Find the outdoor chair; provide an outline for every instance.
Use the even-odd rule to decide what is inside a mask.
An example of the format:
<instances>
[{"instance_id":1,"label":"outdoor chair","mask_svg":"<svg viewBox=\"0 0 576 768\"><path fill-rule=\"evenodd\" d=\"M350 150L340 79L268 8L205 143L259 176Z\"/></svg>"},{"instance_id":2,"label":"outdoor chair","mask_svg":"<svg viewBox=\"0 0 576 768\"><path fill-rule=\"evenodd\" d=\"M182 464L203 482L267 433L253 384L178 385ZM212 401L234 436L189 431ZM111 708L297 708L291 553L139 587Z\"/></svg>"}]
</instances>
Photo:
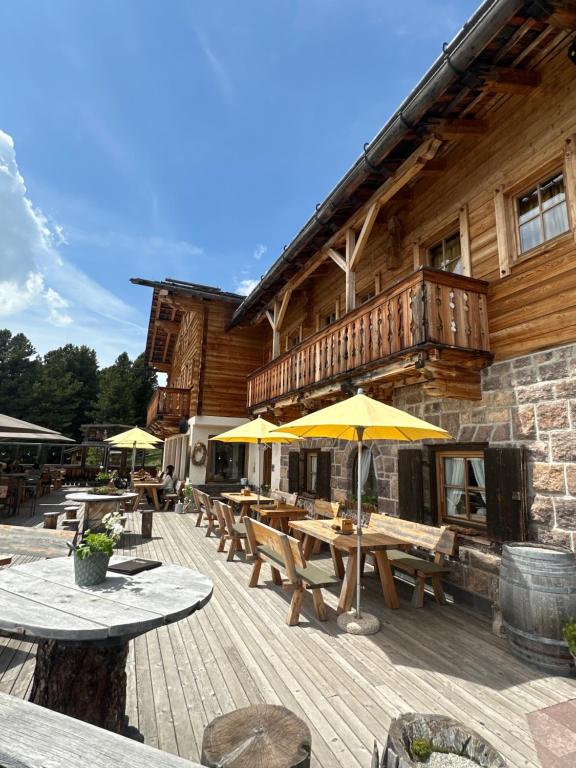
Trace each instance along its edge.
<instances>
[{"instance_id":1,"label":"outdoor chair","mask_svg":"<svg viewBox=\"0 0 576 768\"><path fill-rule=\"evenodd\" d=\"M231 506L222 502L214 502L219 504L220 509L224 517L226 529L226 537L230 540L230 544L228 552L227 561L232 561L237 552L243 551L243 546L242 542L247 540L246 526L244 522L236 522L234 516L233 511Z\"/></svg>"},{"instance_id":2,"label":"outdoor chair","mask_svg":"<svg viewBox=\"0 0 576 768\"><path fill-rule=\"evenodd\" d=\"M175 506L176 502L180 500L183 485L183 481L177 480L175 485L174 492L168 494L164 493L164 510L168 510L171 504Z\"/></svg>"}]
</instances>

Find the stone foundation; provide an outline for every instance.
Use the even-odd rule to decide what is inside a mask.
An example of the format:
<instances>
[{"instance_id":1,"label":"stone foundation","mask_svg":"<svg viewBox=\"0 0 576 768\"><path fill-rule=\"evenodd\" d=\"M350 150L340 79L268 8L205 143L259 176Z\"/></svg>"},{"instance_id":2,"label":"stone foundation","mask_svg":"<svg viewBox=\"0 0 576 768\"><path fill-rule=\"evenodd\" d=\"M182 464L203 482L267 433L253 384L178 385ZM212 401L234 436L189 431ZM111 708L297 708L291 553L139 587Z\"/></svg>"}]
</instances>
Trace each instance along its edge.
<instances>
[{"instance_id":1,"label":"stone foundation","mask_svg":"<svg viewBox=\"0 0 576 768\"><path fill-rule=\"evenodd\" d=\"M482 401L428 399L417 385L395 390L393 405L448 430L458 443L525 447L528 456L529 536L531 540L576 549L576 345L569 345L493 364L482 373ZM456 588L496 603L500 547L479 536L462 538L458 560L454 563L450 579ZM378 483L380 512L398 515L397 443L375 442L371 445ZM343 501L352 491L352 475L356 444L331 440L310 440L303 447L333 448L332 499ZM282 490L287 490L289 446L282 446L281 471ZM428 497L425 503L427 517L432 522L432 500ZM425 475L430 471L425 462ZM430 486L425 476L425 488Z\"/></svg>"}]
</instances>

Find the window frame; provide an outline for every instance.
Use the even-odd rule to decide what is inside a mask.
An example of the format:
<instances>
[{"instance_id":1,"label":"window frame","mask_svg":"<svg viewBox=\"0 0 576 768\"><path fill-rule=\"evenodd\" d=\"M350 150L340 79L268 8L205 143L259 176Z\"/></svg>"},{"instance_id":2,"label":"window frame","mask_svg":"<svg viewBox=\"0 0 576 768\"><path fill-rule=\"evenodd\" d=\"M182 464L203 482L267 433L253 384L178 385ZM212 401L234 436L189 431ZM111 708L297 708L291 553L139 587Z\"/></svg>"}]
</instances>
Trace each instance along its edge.
<instances>
[{"instance_id":1,"label":"window frame","mask_svg":"<svg viewBox=\"0 0 576 768\"><path fill-rule=\"evenodd\" d=\"M461 458L465 459L480 458L485 461L484 448L462 448L454 449L443 449L434 451L436 493L437 521L439 525L455 525L473 528L483 532L487 531L487 515L483 523L470 519L469 488L474 489L480 488L480 486L468 486L468 471L464 472L464 488L467 517L449 517L445 511L445 493L446 485L444 477L444 458ZM460 486L447 486L451 487L462 487ZM483 491L486 492L486 486Z\"/></svg>"},{"instance_id":2,"label":"window frame","mask_svg":"<svg viewBox=\"0 0 576 768\"><path fill-rule=\"evenodd\" d=\"M573 146L576 142L576 137L570 137L564 142L563 151L557 151L553 158L526 175L519 182L508 184L504 182L496 187L494 195L494 204L496 223L496 230L500 278L507 277L516 265L532 258L545 255L563 243L576 239L576 198L576 164ZM517 198L558 173L563 173L565 190L565 200L568 222L568 230L525 251L521 252L521 245L517 209Z\"/></svg>"},{"instance_id":3,"label":"window frame","mask_svg":"<svg viewBox=\"0 0 576 768\"><path fill-rule=\"evenodd\" d=\"M539 177L538 181L525 185L522 191L515 193L512 198L516 247L516 260L518 261L531 256L533 251L540 251L550 246L560 239L570 234L572 228L570 218L570 209L568 197L568 187L564 167L562 166L551 172ZM529 220L538 219L540 226L541 235L545 236L544 217L541 198L541 187L556 176L562 176L564 187L564 203L557 203L546 210L551 210L563 204L565 208L568 228L562 232L550 238L544 239L539 243L523 251L522 247L521 226L519 208L519 202L522 196L534 191L538 192L538 204L537 213Z\"/></svg>"},{"instance_id":4,"label":"window frame","mask_svg":"<svg viewBox=\"0 0 576 768\"><path fill-rule=\"evenodd\" d=\"M443 217L441 222L437 220L436 225L430 225L424 232L422 236L418 236L413 243L413 266L415 271L425 266L430 267L429 250L443 240L458 233L460 237L460 257L462 264L462 276L473 277L472 270L470 237L468 207L467 203L463 203L459 208L448 217Z\"/></svg>"},{"instance_id":5,"label":"window frame","mask_svg":"<svg viewBox=\"0 0 576 768\"><path fill-rule=\"evenodd\" d=\"M319 459L320 449L308 449L304 451L304 485L303 492L308 495L313 496L318 496L318 483ZM310 487L311 465L311 459L316 458L316 478L315 487L312 491Z\"/></svg>"},{"instance_id":6,"label":"window frame","mask_svg":"<svg viewBox=\"0 0 576 768\"><path fill-rule=\"evenodd\" d=\"M462 253L462 238L459 226L456 229L449 232L439 238L434 242L427 246L426 251L426 255L427 265L434 268L431 262L431 250L439 246L442 246L443 263L445 263L446 247L446 242L457 237L460 247L460 253L458 259L462 268L462 272L455 272L452 270L447 270L442 267L435 267L443 271L452 274L464 274L465 265Z\"/></svg>"}]
</instances>

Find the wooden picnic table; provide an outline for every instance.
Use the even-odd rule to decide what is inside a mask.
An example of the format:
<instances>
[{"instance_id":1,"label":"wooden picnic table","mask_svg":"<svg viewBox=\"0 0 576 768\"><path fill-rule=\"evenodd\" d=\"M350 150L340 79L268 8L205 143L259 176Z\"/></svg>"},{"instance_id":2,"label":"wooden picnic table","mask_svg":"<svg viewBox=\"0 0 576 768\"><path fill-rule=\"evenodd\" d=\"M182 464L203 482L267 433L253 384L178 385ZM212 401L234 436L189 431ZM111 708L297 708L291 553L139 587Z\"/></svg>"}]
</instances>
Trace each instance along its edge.
<instances>
[{"instance_id":1,"label":"wooden picnic table","mask_svg":"<svg viewBox=\"0 0 576 768\"><path fill-rule=\"evenodd\" d=\"M241 493L223 492L220 497L240 506L240 521L249 513L252 506L261 502L272 502L276 500L263 495L258 496L256 493L250 493L250 495L246 495Z\"/></svg>"},{"instance_id":2,"label":"wooden picnic table","mask_svg":"<svg viewBox=\"0 0 576 768\"><path fill-rule=\"evenodd\" d=\"M70 501L75 501L84 505L83 525L82 527L83 531L89 530L96 531L102 526L102 519L106 514L117 511L119 504L124 501L136 498L138 494L128 492L118 495L92 494L85 492L68 493L65 498Z\"/></svg>"},{"instance_id":3,"label":"wooden picnic table","mask_svg":"<svg viewBox=\"0 0 576 768\"><path fill-rule=\"evenodd\" d=\"M131 576L110 572L102 584L81 588L74 583L74 558L54 558L10 567L0 572L0 629L12 635L37 640L36 664L30 701L118 733L125 730L126 682L126 662L130 640L155 628L181 620L204 606L212 596L213 582L201 573L177 565L167 564ZM111 562L122 562L132 558L114 556Z\"/></svg>"},{"instance_id":4,"label":"wooden picnic table","mask_svg":"<svg viewBox=\"0 0 576 768\"><path fill-rule=\"evenodd\" d=\"M343 579L342 587L338 603L338 612L346 612L351 610L356 586L357 534L341 534L331 528L332 520L304 520L290 522L290 528L303 534L303 558L309 561L315 540L326 542L330 546L337 575ZM385 551L392 549L404 549L407 543L378 532L369 526L362 529L361 554L370 554L374 556L379 574L384 597L387 607L397 609L400 605L389 560ZM344 568L342 557L343 552L348 555L346 567Z\"/></svg>"},{"instance_id":5,"label":"wooden picnic table","mask_svg":"<svg viewBox=\"0 0 576 768\"><path fill-rule=\"evenodd\" d=\"M289 533L289 525L290 521L306 518L308 514L307 510L298 506L279 502L278 506L262 506L254 505L251 509L258 514L259 521L279 530L281 530L285 533Z\"/></svg>"},{"instance_id":6,"label":"wooden picnic table","mask_svg":"<svg viewBox=\"0 0 576 768\"><path fill-rule=\"evenodd\" d=\"M137 497L134 506L135 510L139 507L140 501L148 489L152 498L152 501L155 511L160 511L160 504L158 494L158 490L162 488L162 484L161 481L154 481L150 480L148 481L135 481L133 484L134 489L137 493Z\"/></svg>"},{"instance_id":7,"label":"wooden picnic table","mask_svg":"<svg viewBox=\"0 0 576 768\"><path fill-rule=\"evenodd\" d=\"M0 554L11 554L17 556L29 556L41 558L48 558L61 557L69 553L67 542L72 543L75 537L75 532L13 525L0 525Z\"/></svg>"}]
</instances>

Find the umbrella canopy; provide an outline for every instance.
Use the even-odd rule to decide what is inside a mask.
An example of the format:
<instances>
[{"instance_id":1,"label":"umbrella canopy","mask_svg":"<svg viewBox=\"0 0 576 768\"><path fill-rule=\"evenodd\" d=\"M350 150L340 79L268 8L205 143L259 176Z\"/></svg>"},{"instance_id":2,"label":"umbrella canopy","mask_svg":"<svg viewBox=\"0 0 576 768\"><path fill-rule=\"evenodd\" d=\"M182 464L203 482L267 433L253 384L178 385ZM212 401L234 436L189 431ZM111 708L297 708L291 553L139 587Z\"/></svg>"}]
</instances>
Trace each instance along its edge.
<instances>
[{"instance_id":1,"label":"umbrella canopy","mask_svg":"<svg viewBox=\"0 0 576 768\"><path fill-rule=\"evenodd\" d=\"M441 428L417 418L405 412L375 400L361 393L345 400L300 418L276 429L303 437L319 437L334 438L346 440L373 439L403 441L411 441L429 438L436 439L450 439L451 435Z\"/></svg>"},{"instance_id":2,"label":"umbrella canopy","mask_svg":"<svg viewBox=\"0 0 576 768\"><path fill-rule=\"evenodd\" d=\"M153 435L138 427L133 428L104 440L115 447L143 449L156 447L156 444L164 442L161 439Z\"/></svg>"},{"instance_id":3,"label":"umbrella canopy","mask_svg":"<svg viewBox=\"0 0 576 768\"><path fill-rule=\"evenodd\" d=\"M253 443L288 443L293 442L299 438L293 434L286 434L279 430L283 429L275 425L259 416L254 420L211 438L210 440L226 442Z\"/></svg>"},{"instance_id":4,"label":"umbrella canopy","mask_svg":"<svg viewBox=\"0 0 576 768\"><path fill-rule=\"evenodd\" d=\"M357 441L358 445L358 468L361 464L363 441L375 439L401 441L411 441L429 438L436 439L451 439L450 435L447 431L393 407L379 402L365 395L360 389L358 394L338 403L302 417L278 428L284 433L289 433L303 437L321 437ZM361 619L360 606L361 552L362 527L361 502L362 496L361 471L357 471L357 533L356 620ZM376 630L379 623L374 619Z\"/></svg>"},{"instance_id":5,"label":"umbrella canopy","mask_svg":"<svg viewBox=\"0 0 576 768\"><path fill-rule=\"evenodd\" d=\"M2 414L0 414L0 440L5 441L17 442L31 440L38 442L58 442L62 443L69 442L73 444L74 440L68 438L53 430Z\"/></svg>"}]
</instances>

